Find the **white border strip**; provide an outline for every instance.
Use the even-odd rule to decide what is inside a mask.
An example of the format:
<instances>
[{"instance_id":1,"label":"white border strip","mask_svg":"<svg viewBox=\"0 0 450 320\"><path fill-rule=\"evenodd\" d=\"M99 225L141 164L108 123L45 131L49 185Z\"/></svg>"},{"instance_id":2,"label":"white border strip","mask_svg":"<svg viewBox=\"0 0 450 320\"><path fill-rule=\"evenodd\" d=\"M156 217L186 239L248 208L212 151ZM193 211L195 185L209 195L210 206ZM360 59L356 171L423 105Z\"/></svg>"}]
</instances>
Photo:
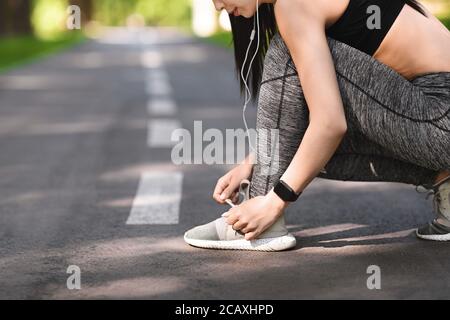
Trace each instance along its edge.
<instances>
[{"instance_id":1,"label":"white border strip","mask_svg":"<svg viewBox=\"0 0 450 320\"><path fill-rule=\"evenodd\" d=\"M137 193L135 198L128 218L126 224L131 225L140 225L157 224L170 225L179 223L179 209L182 196L182 188L183 174L180 172L144 172L141 176Z\"/></svg>"},{"instance_id":2,"label":"white border strip","mask_svg":"<svg viewBox=\"0 0 450 320\"><path fill-rule=\"evenodd\" d=\"M173 147L178 141L172 141L171 136L172 138L172 133L176 130L181 128L181 124L178 120L168 119L153 119L148 121L148 132L147 143L149 147L154 147L158 148L165 147Z\"/></svg>"},{"instance_id":3,"label":"white border strip","mask_svg":"<svg viewBox=\"0 0 450 320\"><path fill-rule=\"evenodd\" d=\"M169 116L173 115L177 113L177 108L176 104L173 100L173 99L165 97L154 97L156 98L151 98L148 102L147 107L148 113L153 116Z\"/></svg>"}]
</instances>

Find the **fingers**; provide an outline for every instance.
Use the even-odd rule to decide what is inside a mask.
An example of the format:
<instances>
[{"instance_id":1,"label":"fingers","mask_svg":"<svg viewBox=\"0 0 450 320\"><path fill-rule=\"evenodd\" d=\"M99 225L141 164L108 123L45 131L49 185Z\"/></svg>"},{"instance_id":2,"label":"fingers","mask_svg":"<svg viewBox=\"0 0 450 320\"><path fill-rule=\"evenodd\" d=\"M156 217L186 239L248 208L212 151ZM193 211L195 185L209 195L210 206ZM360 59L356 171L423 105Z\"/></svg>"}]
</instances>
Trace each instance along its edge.
<instances>
[{"instance_id":1,"label":"fingers","mask_svg":"<svg viewBox=\"0 0 450 320\"><path fill-rule=\"evenodd\" d=\"M214 190L213 195L213 199L217 202L221 204L224 204L226 198L222 199L221 196L221 195L225 189L226 189L229 184L229 182L225 179L223 177L219 179Z\"/></svg>"},{"instance_id":2,"label":"fingers","mask_svg":"<svg viewBox=\"0 0 450 320\"><path fill-rule=\"evenodd\" d=\"M249 223L246 227L241 230L241 232L245 233L245 239L248 240L253 240L257 238L263 233L267 230L267 228L274 224L273 223L273 222L263 227L259 226L253 223Z\"/></svg>"},{"instance_id":3,"label":"fingers","mask_svg":"<svg viewBox=\"0 0 450 320\"><path fill-rule=\"evenodd\" d=\"M223 202L222 203L227 199L231 199L233 197L236 190L234 186L230 183L222 192L219 197L219 200Z\"/></svg>"},{"instance_id":4,"label":"fingers","mask_svg":"<svg viewBox=\"0 0 450 320\"><path fill-rule=\"evenodd\" d=\"M234 207L232 208L223 214L222 215L225 219L228 225L234 225L239 219L237 212L238 211L238 207Z\"/></svg>"},{"instance_id":5,"label":"fingers","mask_svg":"<svg viewBox=\"0 0 450 320\"><path fill-rule=\"evenodd\" d=\"M239 199L239 194L236 192L234 192L230 197L230 198L225 200L226 203L232 207L236 207L234 206L238 205Z\"/></svg>"},{"instance_id":6,"label":"fingers","mask_svg":"<svg viewBox=\"0 0 450 320\"><path fill-rule=\"evenodd\" d=\"M259 234L258 232L254 231L246 233L245 234L245 239L248 240L252 240L256 239Z\"/></svg>"},{"instance_id":7,"label":"fingers","mask_svg":"<svg viewBox=\"0 0 450 320\"><path fill-rule=\"evenodd\" d=\"M224 214L225 219L226 217L226 221L228 224L233 226L235 223L239 221L239 218L237 214L236 213L236 208L231 208L226 214Z\"/></svg>"},{"instance_id":8,"label":"fingers","mask_svg":"<svg viewBox=\"0 0 450 320\"><path fill-rule=\"evenodd\" d=\"M231 225L233 229L237 231L239 230L243 233L245 234L245 239L248 240L253 240L257 238L261 233L261 229L260 231L255 225L251 224L251 226L248 221L243 220L239 220L239 208L237 207L231 209L222 215L226 220L227 224Z\"/></svg>"},{"instance_id":9,"label":"fingers","mask_svg":"<svg viewBox=\"0 0 450 320\"><path fill-rule=\"evenodd\" d=\"M239 220L237 222L233 224L232 228L237 231L240 230L242 231L247 225L247 222L246 222Z\"/></svg>"},{"instance_id":10,"label":"fingers","mask_svg":"<svg viewBox=\"0 0 450 320\"><path fill-rule=\"evenodd\" d=\"M249 225L249 221L246 219L241 217L240 211L239 207L234 207L227 212L222 215L226 218L226 220L227 224L231 225L233 229L237 231L239 230L244 233L250 231L254 230L254 227L250 227Z\"/></svg>"},{"instance_id":11,"label":"fingers","mask_svg":"<svg viewBox=\"0 0 450 320\"><path fill-rule=\"evenodd\" d=\"M249 222L246 226L241 229L241 232L246 233L247 233L255 231L256 228L252 225Z\"/></svg>"},{"instance_id":12,"label":"fingers","mask_svg":"<svg viewBox=\"0 0 450 320\"><path fill-rule=\"evenodd\" d=\"M217 183L213 193L213 199L220 204L224 204L226 199L231 199L233 203L237 203L239 196L237 192L238 184L235 183L225 176L221 178L220 178Z\"/></svg>"}]
</instances>

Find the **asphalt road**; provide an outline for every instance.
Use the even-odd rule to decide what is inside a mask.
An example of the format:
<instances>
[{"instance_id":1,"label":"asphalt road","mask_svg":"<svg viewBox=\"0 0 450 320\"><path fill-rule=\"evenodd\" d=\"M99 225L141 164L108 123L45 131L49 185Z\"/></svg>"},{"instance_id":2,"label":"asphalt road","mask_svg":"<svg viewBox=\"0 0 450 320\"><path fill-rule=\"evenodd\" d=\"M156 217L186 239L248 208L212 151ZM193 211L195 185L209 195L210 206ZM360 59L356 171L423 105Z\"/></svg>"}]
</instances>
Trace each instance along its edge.
<instances>
[{"instance_id":1,"label":"asphalt road","mask_svg":"<svg viewBox=\"0 0 450 320\"><path fill-rule=\"evenodd\" d=\"M367 299L450 298L450 246L446 243L433 243L416 239L412 229L433 217L431 202L408 185L379 183L357 183L316 180L297 203L288 210L286 218L290 231L297 237L298 245L294 250L277 253L258 253L202 250L185 245L182 237L185 229L214 220L226 209L211 201L211 192L217 178L227 170L227 166L201 164L176 166L171 161L171 147L149 145L149 121L163 119L176 120L184 128L192 130L194 121L201 120L204 128L242 128L241 110L231 51L204 43L170 29L148 30L139 34L119 28L97 40L80 45L68 51L0 75L0 299L75 299L103 298L158 299L310 299L359 298ZM128 224L143 173L164 174L177 172L183 175L180 198L167 199L180 205L171 208L176 219L169 224L153 223ZM149 98L148 78L155 68L164 68L171 87L169 91L177 109L171 115L155 115L148 111ZM69 290L66 285L69 265L77 265L81 271L81 290ZM379 266L381 271L381 289L369 290L367 268L372 265ZM158 195L150 195L149 207L158 205ZM253 126L255 109L250 107L249 118Z\"/></svg>"}]
</instances>

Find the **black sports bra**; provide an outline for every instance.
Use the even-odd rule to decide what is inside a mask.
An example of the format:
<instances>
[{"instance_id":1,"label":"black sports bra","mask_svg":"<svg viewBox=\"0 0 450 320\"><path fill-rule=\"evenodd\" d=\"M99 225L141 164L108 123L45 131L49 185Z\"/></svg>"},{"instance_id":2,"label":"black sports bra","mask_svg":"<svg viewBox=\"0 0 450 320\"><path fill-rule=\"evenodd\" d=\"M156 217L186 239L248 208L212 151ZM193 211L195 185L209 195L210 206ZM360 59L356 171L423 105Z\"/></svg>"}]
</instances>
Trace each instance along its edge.
<instances>
[{"instance_id":1,"label":"black sports bra","mask_svg":"<svg viewBox=\"0 0 450 320\"><path fill-rule=\"evenodd\" d=\"M405 0L350 0L348 7L344 13L335 24L328 28L326 32L329 37L349 45L372 56L376 51L382 42L397 18L405 4ZM376 20L377 16L376 9L380 13L378 24ZM378 6L370 8L373 5Z\"/></svg>"}]
</instances>

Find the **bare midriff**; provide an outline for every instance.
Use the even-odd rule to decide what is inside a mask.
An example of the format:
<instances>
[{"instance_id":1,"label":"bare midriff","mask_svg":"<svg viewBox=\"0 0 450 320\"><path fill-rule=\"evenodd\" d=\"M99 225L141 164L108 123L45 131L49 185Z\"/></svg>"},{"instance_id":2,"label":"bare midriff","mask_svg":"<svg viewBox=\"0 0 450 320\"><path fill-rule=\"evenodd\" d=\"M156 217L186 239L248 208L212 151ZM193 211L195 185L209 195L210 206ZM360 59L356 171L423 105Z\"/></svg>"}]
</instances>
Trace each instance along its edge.
<instances>
[{"instance_id":1,"label":"bare midriff","mask_svg":"<svg viewBox=\"0 0 450 320\"><path fill-rule=\"evenodd\" d=\"M428 12L428 17L426 17L407 5L405 6L374 55L375 59L390 67L409 80L425 74L440 72L450 72L450 32L438 19Z\"/></svg>"}]
</instances>

